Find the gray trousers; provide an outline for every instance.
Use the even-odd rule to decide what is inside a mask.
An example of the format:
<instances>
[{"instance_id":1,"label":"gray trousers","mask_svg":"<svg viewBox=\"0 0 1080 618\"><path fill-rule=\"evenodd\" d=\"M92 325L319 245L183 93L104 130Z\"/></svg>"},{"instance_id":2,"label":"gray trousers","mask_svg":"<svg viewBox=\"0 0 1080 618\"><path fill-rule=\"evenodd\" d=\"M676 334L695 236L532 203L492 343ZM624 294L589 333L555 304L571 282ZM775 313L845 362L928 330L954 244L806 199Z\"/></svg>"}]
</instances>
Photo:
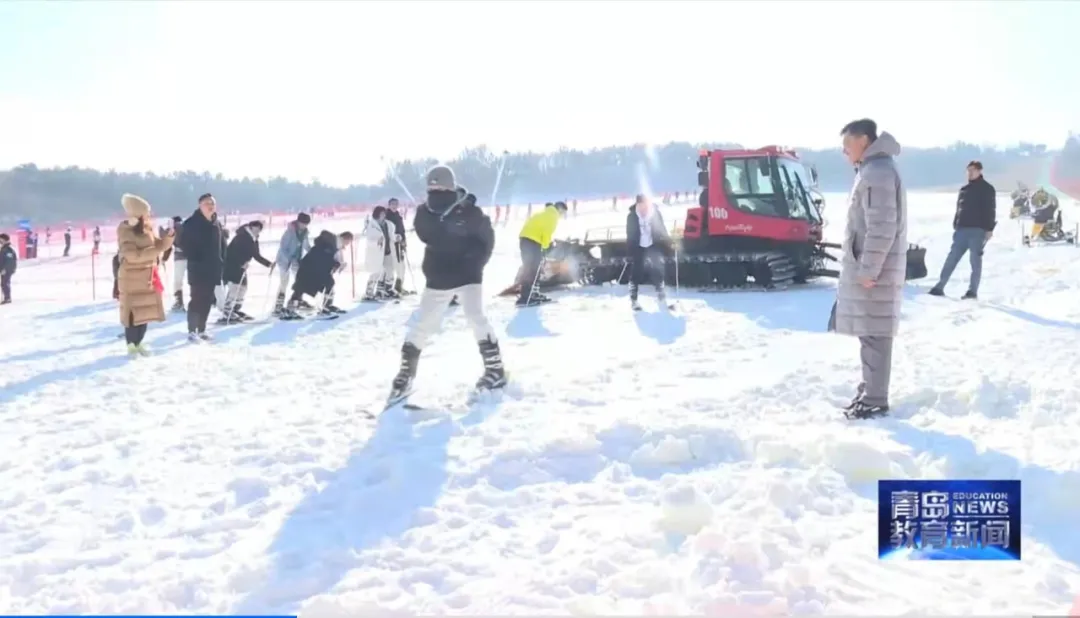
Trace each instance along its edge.
<instances>
[{"instance_id":1,"label":"gray trousers","mask_svg":"<svg viewBox=\"0 0 1080 618\"><path fill-rule=\"evenodd\" d=\"M892 353L894 338L877 336L858 336L860 347L860 356L862 371L862 385L863 392L862 401L868 405L885 406L889 405L889 389L890 385Z\"/></svg>"},{"instance_id":2,"label":"gray trousers","mask_svg":"<svg viewBox=\"0 0 1080 618\"><path fill-rule=\"evenodd\" d=\"M980 228L960 228L954 231L951 248L944 264L936 287L944 288L964 254L968 252L971 269L969 288L970 292L977 293L980 285L983 253L987 240L987 232Z\"/></svg>"}]
</instances>

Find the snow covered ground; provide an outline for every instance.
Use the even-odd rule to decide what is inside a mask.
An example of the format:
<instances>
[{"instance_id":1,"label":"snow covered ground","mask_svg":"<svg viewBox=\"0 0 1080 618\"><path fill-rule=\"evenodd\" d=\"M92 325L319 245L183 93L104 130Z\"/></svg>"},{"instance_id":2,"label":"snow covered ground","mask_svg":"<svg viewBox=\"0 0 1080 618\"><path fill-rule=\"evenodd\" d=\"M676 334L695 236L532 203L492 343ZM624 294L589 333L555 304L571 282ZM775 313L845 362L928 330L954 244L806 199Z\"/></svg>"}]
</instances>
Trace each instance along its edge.
<instances>
[{"instance_id":1,"label":"snow covered ground","mask_svg":"<svg viewBox=\"0 0 1080 618\"><path fill-rule=\"evenodd\" d=\"M1080 589L1080 448L1078 333L1080 329L1080 248L1023 248L1001 200L1003 224L987 250L982 299L976 303L927 297L928 280L910 286L895 362L892 418L855 424L843 420L835 407L849 398L858 374L856 343L823 332L834 290L828 283L777 294L682 295L683 316L630 312L624 288L559 293L558 304L517 312L506 298L489 303L514 383L502 400L459 414L389 413L375 423L356 414L385 396L415 299L381 307L361 306L335 322L278 323L224 328L213 347L188 347L178 316L149 330L156 357L130 361L123 354L106 262L92 303L87 256L25 264L15 278L15 303L0 310L0 613L300 612L312 616L354 616L378 608L420 613L780 615L790 613L1064 614ZM1023 563L884 563L876 560L875 480L905 477L1022 478L1025 484ZM418 401L460 403L482 366L459 311L448 310L444 333L428 350L421 365ZM911 241L927 245L930 270L935 275L948 248L954 195L911 194ZM509 282L516 268L516 224L506 228L488 275L492 295ZM255 265L249 309L267 309L263 272ZM949 291L954 298L965 290L968 268L962 263ZM830 195L827 217L842 218L843 196ZM347 302L351 282L339 281ZM624 210L605 219L619 225Z\"/></svg>"}]
</instances>

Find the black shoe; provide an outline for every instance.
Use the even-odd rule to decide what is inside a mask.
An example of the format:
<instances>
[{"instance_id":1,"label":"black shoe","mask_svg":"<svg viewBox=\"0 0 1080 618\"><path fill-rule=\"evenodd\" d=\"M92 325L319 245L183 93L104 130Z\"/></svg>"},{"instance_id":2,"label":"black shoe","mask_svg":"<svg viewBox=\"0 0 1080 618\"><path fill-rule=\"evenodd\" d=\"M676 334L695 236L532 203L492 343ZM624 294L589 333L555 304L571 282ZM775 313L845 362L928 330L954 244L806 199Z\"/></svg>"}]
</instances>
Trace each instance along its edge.
<instances>
[{"instance_id":1,"label":"black shoe","mask_svg":"<svg viewBox=\"0 0 1080 618\"><path fill-rule=\"evenodd\" d=\"M977 297L978 298L976 293L969 290L960 298L963 300L977 300Z\"/></svg>"},{"instance_id":2,"label":"black shoe","mask_svg":"<svg viewBox=\"0 0 1080 618\"><path fill-rule=\"evenodd\" d=\"M928 294L935 296L941 297L945 295L944 289L940 287L935 286L929 290Z\"/></svg>"},{"instance_id":3,"label":"black shoe","mask_svg":"<svg viewBox=\"0 0 1080 618\"><path fill-rule=\"evenodd\" d=\"M399 370L392 383L391 393L389 399L395 399L410 391L417 372L420 353L420 349L410 343L406 342L401 349L401 358Z\"/></svg>"},{"instance_id":4,"label":"black shoe","mask_svg":"<svg viewBox=\"0 0 1080 618\"><path fill-rule=\"evenodd\" d=\"M454 307L461 305L456 296L451 299L449 306Z\"/></svg>"},{"instance_id":5,"label":"black shoe","mask_svg":"<svg viewBox=\"0 0 1080 618\"><path fill-rule=\"evenodd\" d=\"M849 404L843 410L850 411L857 407L865 393L865 383L860 383L857 387L855 396L854 396Z\"/></svg>"},{"instance_id":6,"label":"black shoe","mask_svg":"<svg viewBox=\"0 0 1080 618\"><path fill-rule=\"evenodd\" d=\"M0 305L12 304L12 300L10 299L2 299L4 300L0 300Z\"/></svg>"},{"instance_id":7,"label":"black shoe","mask_svg":"<svg viewBox=\"0 0 1080 618\"><path fill-rule=\"evenodd\" d=\"M882 406L870 405L860 400L854 404L851 408L845 411L845 417L852 420L862 420L886 416L889 410L889 406L885 405Z\"/></svg>"}]
</instances>

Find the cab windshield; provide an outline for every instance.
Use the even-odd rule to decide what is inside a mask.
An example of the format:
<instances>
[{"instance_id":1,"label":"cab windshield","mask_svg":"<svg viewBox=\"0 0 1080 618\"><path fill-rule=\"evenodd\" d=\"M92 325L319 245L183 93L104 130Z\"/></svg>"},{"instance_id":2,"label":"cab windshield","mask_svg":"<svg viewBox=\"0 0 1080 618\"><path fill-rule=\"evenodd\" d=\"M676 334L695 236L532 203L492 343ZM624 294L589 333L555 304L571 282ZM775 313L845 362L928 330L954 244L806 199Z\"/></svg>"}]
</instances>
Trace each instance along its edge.
<instances>
[{"instance_id":1,"label":"cab windshield","mask_svg":"<svg viewBox=\"0 0 1080 618\"><path fill-rule=\"evenodd\" d=\"M740 158L726 158L724 164L724 190L732 206L748 213L770 216L786 216L782 198L777 189L773 164L770 157L744 157Z\"/></svg>"}]
</instances>

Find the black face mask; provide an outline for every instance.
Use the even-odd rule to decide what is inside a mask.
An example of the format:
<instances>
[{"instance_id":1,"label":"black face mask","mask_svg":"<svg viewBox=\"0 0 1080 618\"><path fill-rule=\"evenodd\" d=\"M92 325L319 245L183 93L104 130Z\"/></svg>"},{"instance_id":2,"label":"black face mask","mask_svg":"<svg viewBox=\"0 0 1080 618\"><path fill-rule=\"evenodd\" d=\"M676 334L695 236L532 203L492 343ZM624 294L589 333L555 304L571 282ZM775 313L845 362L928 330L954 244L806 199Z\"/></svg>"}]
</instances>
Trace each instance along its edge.
<instances>
[{"instance_id":1,"label":"black face mask","mask_svg":"<svg viewBox=\"0 0 1080 618\"><path fill-rule=\"evenodd\" d=\"M429 191L427 195L427 205L428 209L437 214L443 215L452 208L458 201L458 197L456 191Z\"/></svg>"}]
</instances>

